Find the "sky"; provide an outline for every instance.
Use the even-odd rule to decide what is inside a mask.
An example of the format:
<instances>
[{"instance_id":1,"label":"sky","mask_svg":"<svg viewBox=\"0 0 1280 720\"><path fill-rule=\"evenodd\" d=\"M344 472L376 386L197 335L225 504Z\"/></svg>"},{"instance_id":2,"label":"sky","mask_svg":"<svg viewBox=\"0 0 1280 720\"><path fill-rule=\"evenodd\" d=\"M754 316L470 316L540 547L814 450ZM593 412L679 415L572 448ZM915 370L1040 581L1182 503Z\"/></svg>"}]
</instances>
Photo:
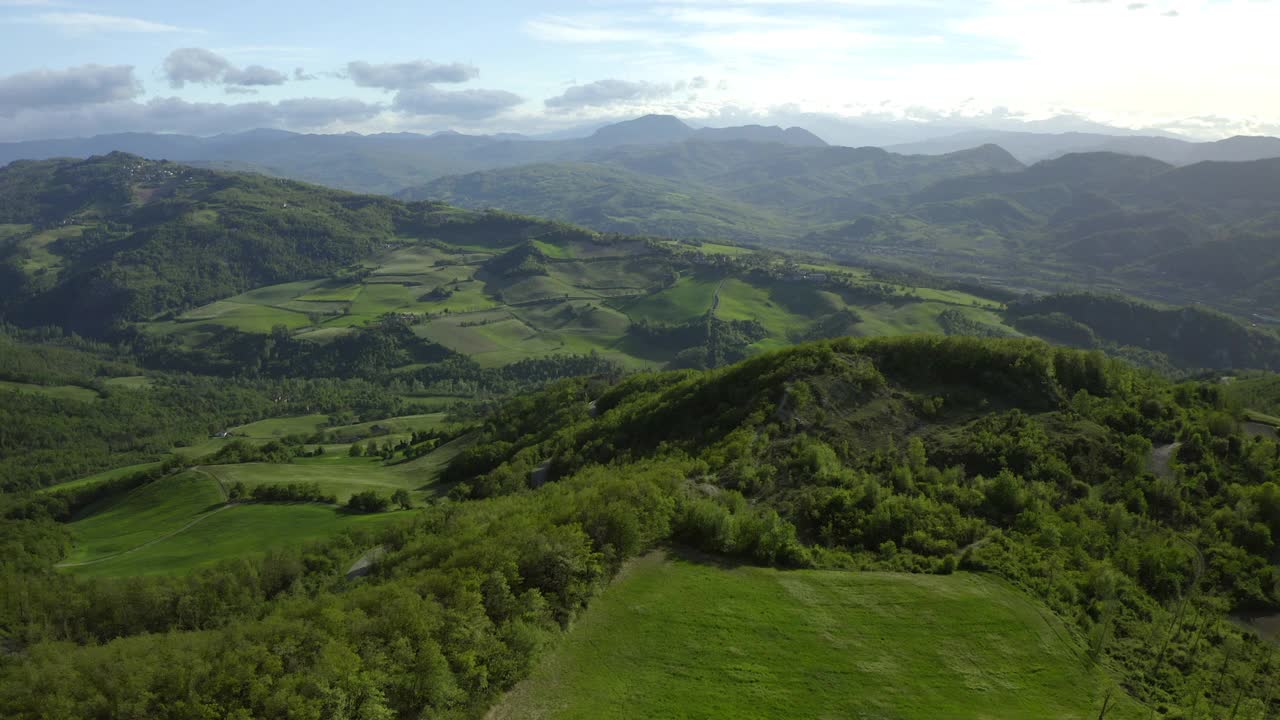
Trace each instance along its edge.
<instances>
[{"instance_id":1,"label":"sky","mask_svg":"<svg viewBox=\"0 0 1280 720\"><path fill-rule=\"evenodd\" d=\"M1047 118L1068 118L1128 128L1157 128L1205 140L1240 134L1280 134L1280 53L1273 38L1280 25L1280 0L662 0L446 0L191 2L179 0L0 0L0 142L128 131L214 134L267 126L307 132L546 132L652 113L671 113L699 124L722 126L752 122L794 124L797 118L1017 129Z\"/></svg>"}]
</instances>

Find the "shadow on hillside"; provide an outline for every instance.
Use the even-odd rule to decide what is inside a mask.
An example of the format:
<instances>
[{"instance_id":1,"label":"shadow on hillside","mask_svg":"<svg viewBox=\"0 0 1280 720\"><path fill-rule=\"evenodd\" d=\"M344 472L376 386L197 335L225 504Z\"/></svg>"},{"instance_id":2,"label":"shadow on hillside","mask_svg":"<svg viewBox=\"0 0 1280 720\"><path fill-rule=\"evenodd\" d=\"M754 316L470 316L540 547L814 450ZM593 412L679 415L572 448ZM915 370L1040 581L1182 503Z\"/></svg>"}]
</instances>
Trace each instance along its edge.
<instances>
[{"instance_id":1,"label":"shadow on hillside","mask_svg":"<svg viewBox=\"0 0 1280 720\"><path fill-rule=\"evenodd\" d=\"M736 558L710 553L687 546L677 545L667 545L664 549L670 559L677 560L724 570L732 570L744 567L763 567L761 565Z\"/></svg>"}]
</instances>

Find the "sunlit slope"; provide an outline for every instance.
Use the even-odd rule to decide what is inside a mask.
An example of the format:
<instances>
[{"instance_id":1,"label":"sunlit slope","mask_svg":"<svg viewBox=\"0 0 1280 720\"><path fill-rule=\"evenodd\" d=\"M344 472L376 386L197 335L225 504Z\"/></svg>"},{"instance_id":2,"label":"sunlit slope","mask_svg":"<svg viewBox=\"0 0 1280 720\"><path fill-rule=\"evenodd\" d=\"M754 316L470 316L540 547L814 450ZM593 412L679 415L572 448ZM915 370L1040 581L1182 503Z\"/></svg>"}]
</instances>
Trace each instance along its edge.
<instances>
[{"instance_id":1,"label":"sunlit slope","mask_svg":"<svg viewBox=\"0 0 1280 720\"><path fill-rule=\"evenodd\" d=\"M602 720L610 718L844 718L1040 720L1095 717L1112 685L1108 675L1091 663L1062 625L1024 595L995 579L965 573L947 576L831 571L781 571L749 567L731 567L651 556L640 561L592 606L560 645L488 715L493 720L545 718ZM1135 704L1115 690L1108 719L1144 717Z\"/></svg>"}]
</instances>

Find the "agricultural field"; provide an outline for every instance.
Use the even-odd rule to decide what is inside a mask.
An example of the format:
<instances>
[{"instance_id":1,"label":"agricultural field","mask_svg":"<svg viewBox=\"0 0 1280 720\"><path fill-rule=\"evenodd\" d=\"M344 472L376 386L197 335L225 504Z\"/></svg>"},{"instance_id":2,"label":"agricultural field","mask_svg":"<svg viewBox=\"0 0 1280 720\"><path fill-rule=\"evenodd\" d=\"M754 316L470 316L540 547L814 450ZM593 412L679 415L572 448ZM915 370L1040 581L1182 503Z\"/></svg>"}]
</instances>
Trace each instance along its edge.
<instances>
[{"instance_id":1,"label":"agricultural field","mask_svg":"<svg viewBox=\"0 0 1280 720\"><path fill-rule=\"evenodd\" d=\"M315 503L227 503L227 488L238 482L249 488L263 484L317 483L323 492L337 495L340 504L357 491L374 490L385 496L404 488L419 502L439 496L446 488L434 484L448 461L469 444L467 439L452 442L421 458L396 465L384 465L380 460L345 456L345 445L320 458L300 458L289 464L255 463L194 468L93 503L69 523L75 547L60 568L81 576L116 577L161 574L179 574L229 558L253 555L334 535L347 528L393 522L405 516L403 510L365 515L349 512L338 506ZM114 478L155 465L149 464L118 469L76 482L81 485Z\"/></svg>"},{"instance_id":2,"label":"agricultural field","mask_svg":"<svg viewBox=\"0 0 1280 720\"><path fill-rule=\"evenodd\" d=\"M635 562L596 600L557 647L489 715L490 720L647 718L652 717L756 718L796 717L835 718L1062 720L1097 716L1107 692L1113 692L1110 720L1145 718L1147 713L1115 687L1108 673L1092 665L1063 624L1021 593L994 578L963 573L948 576L834 571L782 571L744 566L734 567L651 555Z\"/></svg>"},{"instance_id":3,"label":"agricultural field","mask_svg":"<svg viewBox=\"0 0 1280 720\"><path fill-rule=\"evenodd\" d=\"M695 319L711 310L717 290L721 282L721 278L706 276L688 276L682 278L672 286L633 301L625 301L617 303L617 307L633 321L643 320L660 323L680 323Z\"/></svg>"},{"instance_id":4,"label":"agricultural field","mask_svg":"<svg viewBox=\"0 0 1280 720\"><path fill-rule=\"evenodd\" d=\"M322 414L313 414L304 416L273 418L267 419L233 428L228 432L234 436L260 440L268 440L293 435L309 435L314 433L329 421L329 416Z\"/></svg>"},{"instance_id":5,"label":"agricultural field","mask_svg":"<svg viewBox=\"0 0 1280 720\"><path fill-rule=\"evenodd\" d=\"M224 327L257 334L282 326L303 338L322 343L393 313L410 324L415 334L492 368L547 355L597 352L629 368L662 366L675 354L637 346L628 332L632 323L683 324L712 312L725 320L757 320L769 335L750 347L755 353L783 347L803 335L819 317L853 308L865 320L851 331L859 335L941 332L936 316L949 308L980 314L982 322L1000 325L1000 303L961 292L872 283L899 293L892 303L870 304L856 292L839 291L822 283L821 275L845 274L857 280L866 272L816 261L793 265L803 277L775 282L680 264L637 242L615 245L533 239L514 251L511 245L446 246L434 243L406 244L387 250L355 272L347 271L331 279L295 282L261 288L189 311L173 319L147 324L149 332L177 336L186 346L198 348ZM709 256L744 257L758 251L750 248L710 243L699 246L667 245ZM511 274L502 270L507 251L534 253L539 271Z\"/></svg>"},{"instance_id":6,"label":"agricultural field","mask_svg":"<svg viewBox=\"0 0 1280 720\"><path fill-rule=\"evenodd\" d=\"M172 448L171 453L188 461L197 461L213 454L235 441L260 444L290 436L310 436L320 431L333 439L323 445L326 455L319 458L296 458L295 463L313 466L293 473L267 470L258 477L251 477L248 486L270 482L338 480L338 485L348 488L358 485L343 481L343 474L351 470L325 471L326 467L350 461L348 455L352 438L362 445L372 438L378 443L397 442L410 437L413 432L434 429L446 424L447 414L441 411L426 414L403 416L338 426L328 426L329 416L320 414L266 419L229 429L228 437L209 437L195 443ZM161 460L124 466L39 489L39 493L54 493L83 488L159 467ZM407 398L415 403L441 406L457 402L463 399L427 396ZM360 458L355 460L358 467L379 469L382 464ZM389 483L374 481L373 485L413 489L400 480ZM334 485L330 490L345 500L351 494ZM400 466L391 466L402 474L407 467L418 468L413 462Z\"/></svg>"}]
</instances>

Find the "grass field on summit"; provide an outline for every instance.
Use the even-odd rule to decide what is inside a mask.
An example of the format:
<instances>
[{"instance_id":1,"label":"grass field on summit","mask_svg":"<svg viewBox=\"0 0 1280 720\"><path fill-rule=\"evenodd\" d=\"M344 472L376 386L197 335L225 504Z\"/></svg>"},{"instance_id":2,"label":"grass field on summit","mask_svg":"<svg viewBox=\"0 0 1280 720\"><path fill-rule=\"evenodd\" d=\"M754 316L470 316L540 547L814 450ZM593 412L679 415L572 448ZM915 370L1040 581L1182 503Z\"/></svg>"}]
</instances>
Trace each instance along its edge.
<instances>
[{"instance_id":1,"label":"grass field on summit","mask_svg":"<svg viewBox=\"0 0 1280 720\"><path fill-rule=\"evenodd\" d=\"M832 571L783 571L752 567L730 568L652 555L635 562L576 622L574 628L488 716L489 720L651 718L864 718L868 720L1076 720L1096 717L1111 680L1103 671L1092 666L1058 621L1024 595L996 579L965 573L946 576ZM1117 690L1109 720L1145 718L1147 713Z\"/></svg>"}]
</instances>

